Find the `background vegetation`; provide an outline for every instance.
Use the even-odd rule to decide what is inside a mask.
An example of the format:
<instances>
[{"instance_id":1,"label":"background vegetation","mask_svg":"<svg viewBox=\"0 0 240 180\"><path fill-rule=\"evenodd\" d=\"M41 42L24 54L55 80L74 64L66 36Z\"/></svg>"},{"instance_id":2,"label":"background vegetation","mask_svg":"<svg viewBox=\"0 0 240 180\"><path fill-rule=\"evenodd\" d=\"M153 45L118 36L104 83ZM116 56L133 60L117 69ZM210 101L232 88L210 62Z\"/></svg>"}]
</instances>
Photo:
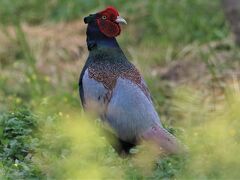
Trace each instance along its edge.
<instances>
[{"instance_id":1,"label":"background vegetation","mask_svg":"<svg viewBox=\"0 0 240 180\"><path fill-rule=\"evenodd\" d=\"M238 109L240 105L240 91L239 78L240 56L239 49L234 43L227 23L224 17L220 0L185 0L137 1L118 1L108 0L102 1L66 0L0 0L0 151L0 179L7 179L228 179L236 179L240 177L238 168L240 164L238 153L239 147L240 114ZM134 157L121 159L105 140L102 134L99 121L94 118L83 115L78 94L78 77L88 54L85 43L85 26L81 19L86 15L103 9L108 5L113 5L118 9L121 15L127 19L128 25L124 27L121 35L118 39L124 51L130 59L143 73L152 94L157 109L165 126L188 146L189 152L184 156L156 156L155 151L145 153L144 144L133 151Z\"/></svg>"}]
</instances>

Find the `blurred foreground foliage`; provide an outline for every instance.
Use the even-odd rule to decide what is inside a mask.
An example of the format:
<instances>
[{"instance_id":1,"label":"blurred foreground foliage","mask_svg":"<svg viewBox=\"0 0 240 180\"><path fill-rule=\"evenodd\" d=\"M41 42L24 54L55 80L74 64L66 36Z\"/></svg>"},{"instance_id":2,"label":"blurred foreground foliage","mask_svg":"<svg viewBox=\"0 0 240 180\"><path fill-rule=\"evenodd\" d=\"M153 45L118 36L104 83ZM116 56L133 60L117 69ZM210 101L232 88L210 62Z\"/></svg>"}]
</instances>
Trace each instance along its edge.
<instances>
[{"instance_id":1,"label":"blurred foreground foliage","mask_svg":"<svg viewBox=\"0 0 240 180\"><path fill-rule=\"evenodd\" d=\"M158 161L150 158L151 164L144 162L151 157L148 150L148 157L144 156L138 156L132 159L123 159L118 156L106 141L99 127L98 123L90 123L93 121L89 117L76 115L75 113L65 115L62 111L50 116L48 112L36 115L25 109L3 114L0 119L1 139L0 153L1 163L0 177L4 179L137 179L142 178L147 175L153 178L166 177L173 177L181 166L182 158L178 157L163 157ZM151 176L152 171L156 166L158 170Z\"/></svg>"},{"instance_id":2,"label":"blurred foreground foliage","mask_svg":"<svg viewBox=\"0 0 240 180\"><path fill-rule=\"evenodd\" d=\"M174 99L175 114L183 120L178 123L184 126L185 132L184 137L185 135L184 142L189 146L189 154L183 171L178 178L183 179L238 179L240 175L238 168L240 161L238 154L240 146L239 142L240 134L239 128L240 126L240 120L239 122L240 114L239 110L240 104L240 84L235 81L235 84L228 86L232 88L226 89L224 100L215 104L209 104L201 93L192 91L191 89L179 89Z\"/></svg>"},{"instance_id":3,"label":"blurred foreground foliage","mask_svg":"<svg viewBox=\"0 0 240 180\"><path fill-rule=\"evenodd\" d=\"M25 179L33 178L42 179L104 179L108 178L113 179L157 179L166 178L189 179L236 179L240 176L238 168L240 160L238 157L238 151L240 147L239 140L239 129L240 125L239 120L240 93L239 89L236 91L230 90L226 91L227 97L215 111L212 111L212 107L204 101L204 97L199 92L194 92L190 89L181 88L176 91L172 101L175 118L182 117L179 126L184 127L184 131L178 135L187 146L189 150L186 155L176 156L167 156L161 155L157 158L148 146L144 151L146 145L139 146L135 151L132 158L121 159L108 144L101 131L101 125L98 120L93 121L94 117L89 117L68 111L62 106L56 110L63 110L59 112L55 110L50 111L52 104L43 104L31 112L23 108L9 113L3 113L0 118L0 126L1 144L0 148L1 168L0 172L2 177L10 179L20 178ZM174 129L178 130L177 125ZM192 94L191 98L188 93Z\"/></svg>"}]
</instances>

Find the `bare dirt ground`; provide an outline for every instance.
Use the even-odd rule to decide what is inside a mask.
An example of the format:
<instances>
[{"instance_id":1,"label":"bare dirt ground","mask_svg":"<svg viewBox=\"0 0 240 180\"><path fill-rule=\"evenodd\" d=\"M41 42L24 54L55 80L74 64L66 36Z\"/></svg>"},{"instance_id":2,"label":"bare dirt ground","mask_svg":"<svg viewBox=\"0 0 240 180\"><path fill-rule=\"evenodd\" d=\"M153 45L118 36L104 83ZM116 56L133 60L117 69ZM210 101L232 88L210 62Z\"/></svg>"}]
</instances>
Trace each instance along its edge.
<instances>
[{"instance_id":1,"label":"bare dirt ground","mask_svg":"<svg viewBox=\"0 0 240 180\"><path fill-rule=\"evenodd\" d=\"M27 40L36 60L36 65L38 70L50 78L53 83L57 85L60 82L66 85L70 82L77 81L79 73L87 57L87 52L85 40L86 38L86 27L81 20L68 23L48 24L37 26L29 26L23 23L22 28L25 33ZM206 45L201 45L192 44L183 49L179 54L178 59L174 59L164 66L157 66L152 68L152 75L163 80L165 80L172 86L189 85L203 90L212 86L212 82L232 82L240 79L239 62L239 57L236 57L234 50L230 50L233 45L231 40L228 39L221 42L212 42ZM0 47L1 61L4 61L4 64L11 64L22 67L24 63L21 58L16 62L16 56L18 56L18 44L16 38L14 27L9 27L0 33L0 38L1 42ZM7 71L9 76L8 65L0 68L2 72ZM228 67L225 67L229 64L232 64Z\"/></svg>"}]
</instances>

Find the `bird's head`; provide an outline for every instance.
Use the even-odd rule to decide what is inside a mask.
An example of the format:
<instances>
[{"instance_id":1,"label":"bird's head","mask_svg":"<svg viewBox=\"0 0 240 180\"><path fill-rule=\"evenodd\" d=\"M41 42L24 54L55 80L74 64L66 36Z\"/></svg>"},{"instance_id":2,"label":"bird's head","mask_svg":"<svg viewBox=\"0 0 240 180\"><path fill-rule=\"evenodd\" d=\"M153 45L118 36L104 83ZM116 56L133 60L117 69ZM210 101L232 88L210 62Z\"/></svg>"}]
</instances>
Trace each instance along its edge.
<instances>
[{"instance_id":1,"label":"bird's head","mask_svg":"<svg viewBox=\"0 0 240 180\"><path fill-rule=\"evenodd\" d=\"M106 9L95 14L91 14L83 19L85 23L90 25L91 24L97 25L97 26L101 33L110 38L118 36L121 32L121 28L119 24L127 24L126 20L125 20L120 16L119 15L118 11L113 7L110 6L106 8Z\"/></svg>"}]
</instances>

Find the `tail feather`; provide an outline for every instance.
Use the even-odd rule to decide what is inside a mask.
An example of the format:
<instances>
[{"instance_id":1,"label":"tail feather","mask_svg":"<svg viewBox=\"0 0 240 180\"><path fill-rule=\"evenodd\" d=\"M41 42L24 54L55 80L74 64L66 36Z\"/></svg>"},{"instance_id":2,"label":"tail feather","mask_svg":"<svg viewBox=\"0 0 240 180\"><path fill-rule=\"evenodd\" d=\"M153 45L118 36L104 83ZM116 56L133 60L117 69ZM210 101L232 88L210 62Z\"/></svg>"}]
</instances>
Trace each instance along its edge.
<instances>
[{"instance_id":1,"label":"tail feather","mask_svg":"<svg viewBox=\"0 0 240 180\"><path fill-rule=\"evenodd\" d=\"M154 125L142 134L142 136L141 136L143 140L150 141L161 147L166 153L173 154L179 154L184 152L185 151L183 146L177 139L177 138L170 133L165 129L162 127L158 125Z\"/></svg>"}]
</instances>

